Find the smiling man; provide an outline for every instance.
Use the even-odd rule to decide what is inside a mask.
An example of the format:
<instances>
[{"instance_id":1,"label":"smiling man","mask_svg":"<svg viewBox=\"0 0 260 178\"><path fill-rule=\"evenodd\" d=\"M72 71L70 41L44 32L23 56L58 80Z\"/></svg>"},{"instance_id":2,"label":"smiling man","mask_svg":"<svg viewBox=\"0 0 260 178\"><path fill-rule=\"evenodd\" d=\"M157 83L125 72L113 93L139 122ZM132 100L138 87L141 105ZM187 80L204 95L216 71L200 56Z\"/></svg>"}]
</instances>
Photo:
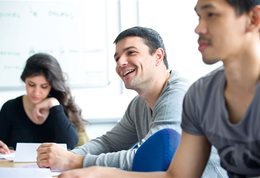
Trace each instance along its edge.
<instances>
[{"instance_id":1,"label":"smiling man","mask_svg":"<svg viewBox=\"0 0 260 178\"><path fill-rule=\"evenodd\" d=\"M198 35L199 50L205 63L210 64L220 61L223 61L223 66L194 82L187 92L184 98L182 121L181 125L183 130L180 144L170 166L166 172L137 173L137 172L124 171L112 168L95 167L68 171L61 174L58 178L97 178L101 177L112 178L200 178L204 171L209 158L211 146L215 146L220 156L221 165L226 171L229 178L259 178L260 174L260 148L259 144L260 136L259 132L260 118L260 7L260 0L197 0L195 11L199 17L199 21L195 31Z\"/></svg>"},{"instance_id":2,"label":"smiling man","mask_svg":"<svg viewBox=\"0 0 260 178\"><path fill-rule=\"evenodd\" d=\"M120 33L114 42L116 46L114 57L116 64L116 71L123 81L126 88L136 91L138 94L130 103L122 119L111 130L101 137L91 140L86 144L71 151L65 151L56 144L44 144L39 147L38 152L38 163L39 167L47 167L65 170L92 166L94 165L120 168L126 170L131 170L134 157L137 149L146 139L159 130L166 128L172 128L180 131L180 126L183 98L189 85L187 81L179 76L175 71L168 69L168 64L167 57L163 41L159 34L153 29L142 27L133 27ZM111 106L112 104L117 101L111 101ZM131 148L135 145L135 148Z\"/></svg>"}]
</instances>

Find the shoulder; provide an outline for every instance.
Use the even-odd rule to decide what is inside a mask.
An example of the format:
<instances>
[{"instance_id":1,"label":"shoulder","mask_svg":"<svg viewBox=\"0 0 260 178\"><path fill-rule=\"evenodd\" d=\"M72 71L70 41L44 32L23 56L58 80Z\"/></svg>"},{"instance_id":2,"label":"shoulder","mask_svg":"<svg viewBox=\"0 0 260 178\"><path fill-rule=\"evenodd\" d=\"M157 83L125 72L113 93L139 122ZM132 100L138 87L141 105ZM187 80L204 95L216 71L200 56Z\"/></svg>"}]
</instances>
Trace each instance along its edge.
<instances>
[{"instance_id":1,"label":"shoulder","mask_svg":"<svg viewBox=\"0 0 260 178\"><path fill-rule=\"evenodd\" d=\"M220 67L211 72L203 77L202 77L192 84L185 95L183 103L184 116L185 114L189 115L193 115L192 116L188 116L186 117L202 119L202 115L204 114L205 108L212 107L221 96L223 96L223 93L225 82L224 68Z\"/></svg>"},{"instance_id":2,"label":"shoulder","mask_svg":"<svg viewBox=\"0 0 260 178\"><path fill-rule=\"evenodd\" d=\"M187 93L187 95L193 95L191 96L196 97L200 98L205 95L210 93L215 92L220 85L224 84L225 80L224 68L222 66L216 69L204 76L199 79L192 84L189 89Z\"/></svg>"},{"instance_id":3,"label":"shoulder","mask_svg":"<svg viewBox=\"0 0 260 178\"><path fill-rule=\"evenodd\" d=\"M170 77L168 82L168 86L171 88L181 88L186 90L190 85L191 83L189 80L181 76L177 71L171 70L170 71Z\"/></svg>"},{"instance_id":4,"label":"shoulder","mask_svg":"<svg viewBox=\"0 0 260 178\"><path fill-rule=\"evenodd\" d=\"M190 83L187 79L183 77L177 72L173 70L171 70L170 73L170 77L167 84L164 88L158 100L158 102L166 101L169 102L174 102L174 100L181 103L183 102L179 100L182 100L190 85Z\"/></svg>"},{"instance_id":5,"label":"shoulder","mask_svg":"<svg viewBox=\"0 0 260 178\"><path fill-rule=\"evenodd\" d=\"M223 97L223 91L225 80L224 69L221 67L211 72L205 76L199 79L191 85L184 98L183 107L182 117L182 121L181 126L183 130L193 134L204 134L203 124L205 124L205 119L209 119L213 118L208 116L206 111L212 111L215 107L216 103L219 99L222 94Z\"/></svg>"},{"instance_id":6,"label":"shoulder","mask_svg":"<svg viewBox=\"0 0 260 178\"><path fill-rule=\"evenodd\" d=\"M22 106L22 96L19 96L19 97L12 99L9 100L4 103L2 107L2 111L4 109L12 109L17 107Z\"/></svg>"}]
</instances>

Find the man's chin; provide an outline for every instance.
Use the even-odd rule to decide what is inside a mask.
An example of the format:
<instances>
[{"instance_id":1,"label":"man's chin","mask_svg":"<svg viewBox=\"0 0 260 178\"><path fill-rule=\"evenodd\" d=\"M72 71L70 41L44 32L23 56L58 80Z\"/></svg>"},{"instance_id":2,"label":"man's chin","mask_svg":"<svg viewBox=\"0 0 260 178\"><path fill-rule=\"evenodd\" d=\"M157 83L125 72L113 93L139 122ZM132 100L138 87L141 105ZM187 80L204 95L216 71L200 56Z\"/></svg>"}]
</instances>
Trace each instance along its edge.
<instances>
[{"instance_id":1,"label":"man's chin","mask_svg":"<svg viewBox=\"0 0 260 178\"><path fill-rule=\"evenodd\" d=\"M217 63L219 60L220 62L220 59L214 58L210 59L210 58L203 57L203 62L208 65L211 65Z\"/></svg>"},{"instance_id":2,"label":"man's chin","mask_svg":"<svg viewBox=\"0 0 260 178\"><path fill-rule=\"evenodd\" d=\"M125 85L125 88L128 89L134 89L129 85Z\"/></svg>"}]
</instances>

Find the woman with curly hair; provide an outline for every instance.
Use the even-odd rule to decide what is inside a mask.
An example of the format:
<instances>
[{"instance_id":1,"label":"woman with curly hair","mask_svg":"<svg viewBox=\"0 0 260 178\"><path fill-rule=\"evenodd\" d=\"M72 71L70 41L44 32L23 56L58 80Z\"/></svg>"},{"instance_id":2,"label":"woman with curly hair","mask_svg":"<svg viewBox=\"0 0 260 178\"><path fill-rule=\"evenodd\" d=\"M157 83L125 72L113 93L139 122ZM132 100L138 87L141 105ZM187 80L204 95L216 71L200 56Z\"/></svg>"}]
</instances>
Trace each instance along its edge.
<instances>
[{"instance_id":1,"label":"woman with curly hair","mask_svg":"<svg viewBox=\"0 0 260 178\"><path fill-rule=\"evenodd\" d=\"M21 79L25 84L26 94L10 100L3 104L0 113L0 153L9 153L10 151L9 147L16 148L16 143L21 142L27 142L40 143L45 142L66 143L69 149L73 149L77 144L81 144L85 142L87 138L85 131L80 108L76 105L71 93L70 89L66 84L63 72L57 60L51 55L44 53L38 53L33 55L28 59L21 75ZM85 139L79 138L78 135L83 135Z\"/></svg>"}]
</instances>

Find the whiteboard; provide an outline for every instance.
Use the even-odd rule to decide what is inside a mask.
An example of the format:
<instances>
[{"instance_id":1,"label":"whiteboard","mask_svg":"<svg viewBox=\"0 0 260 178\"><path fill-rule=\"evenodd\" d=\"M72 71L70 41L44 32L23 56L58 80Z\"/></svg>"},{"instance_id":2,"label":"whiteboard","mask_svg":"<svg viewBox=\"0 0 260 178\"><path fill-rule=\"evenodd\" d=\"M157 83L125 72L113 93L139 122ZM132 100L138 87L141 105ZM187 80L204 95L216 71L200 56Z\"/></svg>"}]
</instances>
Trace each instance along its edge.
<instances>
[{"instance_id":1,"label":"whiteboard","mask_svg":"<svg viewBox=\"0 0 260 178\"><path fill-rule=\"evenodd\" d=\"M106 0L34 0L0 0L0 90L20 88L25 85L20 81L20 76L26 61L32 54L39 52L45 52L54 56L59 62L64 72L71 87L102 87L109 84L108 73L107 28L107 9Z\"/></svg>"}]
</instances>

